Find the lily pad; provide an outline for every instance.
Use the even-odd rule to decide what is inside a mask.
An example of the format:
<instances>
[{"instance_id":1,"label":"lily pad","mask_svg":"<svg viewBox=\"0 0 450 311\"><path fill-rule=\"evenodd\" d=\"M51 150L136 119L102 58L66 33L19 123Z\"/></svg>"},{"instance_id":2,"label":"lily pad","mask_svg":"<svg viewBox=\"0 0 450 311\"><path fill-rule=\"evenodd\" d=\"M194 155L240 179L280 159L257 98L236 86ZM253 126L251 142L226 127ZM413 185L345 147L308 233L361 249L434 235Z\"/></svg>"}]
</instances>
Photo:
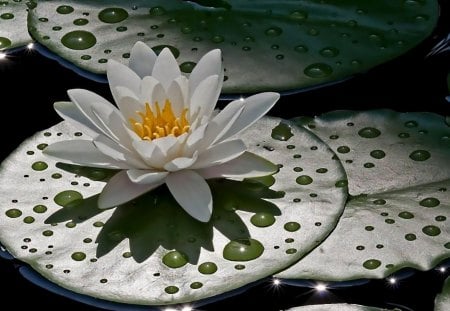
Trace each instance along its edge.
<instances>
[{"instance_id":1,"label":"lily pad","mask_svg":"<svg viewBox=\"0 0 450 311\"><path fill-rule=\"evenodd\" d=\"M250 0L207 1L143 0L129 2L113 1L40 1L38 6L30 12L29 29L35 39L73 64L90 72L104 74L107 58L121 59L125 63L135 42L143 41L157 51L168 45L177 56L182 72L190 73L201 55L212 49L221 48L224 57L225 74L224 93L246 93L264 90L292 91L341 80L362 72L405 53L430 35L436 24L438 16L438 2L434 0L384 0L363 2L355 0L299 1L259 1L257 6Z\"/></svg>"},{"instance_id":2,"label":"lily pad","mask_svg":"<svg viewBox=\"0 0 450 311\"><path fill-rule=\"evenodd\" d=\"M32 41L32 40L28 32L27 24L28 6L33 6L30 1L0 1L0 50L10 49L23 46Z\"/></svg>"},{"instance_id":3,"label":"lily pad","mask_svg":"<svg viewBox=\"0 0 450 311\"><path fill-rule=\"evenodd\" d=\"M279 172L272 177L241 181L221 180L209 180L214 202L212 220L208 223L198 222L185 213L175 202L165 187L161 187L128 204L109 210L99 210L96 205L97 195L113 172L57 163L40 152L48 144L73 137L82 138L86 136L63 122L37 134L25 142L2 163L0 199L0 241L14 257L27 263L49 280L76 292L107 300L146 305L162 305L198 300L227 292L273 274L297 261L329 235L342 212L346 198L346 188L334 186L346 178L340 162L332 159L333 153L326 145L307 130L284 123L280 124L280 119L263 118L241 135L251 152L281 164Z\"/></svg>"},{"instance_id":4,"label":"lily pad","mask_svg":"<svg viewBox=\"0 0 450 311\"><path fill-rule=\"evenodd\" d=\"M435 311L444 311L449 309L450 305L450 277L445 280L443 288L441 293L437 295L436 299L435 300Z\"/></svg>"},{"instance_id":5,"label":"lily pad","mask_svg":"<svg viewBox=\"0 0 450 311\"><path fill-rule=\"evenodd\" d=\"M381 311L394 310L392 309L385 309L374 307L351 304L340 303L338 304L323 304L304 306L292 308L287 310L288 311L321 311L325 310L330 311Z\"/></svg>"},{"instance_id":6,"label":"lily pad","mask_svg":"<svg viewBox=\"0 0 450 311\"><path fill-rule=\"evenodd\" d=\"M326 114L313 120L297 120L301 123L305 123L335 151L343 164L348 176L348 185L351 195L339 224L327 240L297 264L282 272L277 276L284 278L311 278L324 280L339 281L363 278L382 278L402 268L409 267L427 271L445 258L450 257L450 194L450 138L450 128L446 125L442 116L429 113L398 113L388 110L360 112L343 111Z\"/></svg>"}]
</instances>

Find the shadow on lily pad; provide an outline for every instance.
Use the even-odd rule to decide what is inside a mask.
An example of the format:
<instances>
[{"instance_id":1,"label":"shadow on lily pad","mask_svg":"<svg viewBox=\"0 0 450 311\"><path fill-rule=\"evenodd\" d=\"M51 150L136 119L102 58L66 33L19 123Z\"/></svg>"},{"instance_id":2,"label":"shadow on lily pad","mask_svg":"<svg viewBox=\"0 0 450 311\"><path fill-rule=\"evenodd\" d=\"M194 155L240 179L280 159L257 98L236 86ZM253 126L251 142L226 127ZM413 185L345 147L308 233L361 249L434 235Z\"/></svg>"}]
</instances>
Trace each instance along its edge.
<instances>
[{"instance_id":1,"label":"shadow on lily pad","mask_svg":"<svg viewBox=\"0 0 450 311\"><path fill-rule=\"evenodd\" d=\"M208 223L199 222L186 213L174 199L165 185L143 195L135 200L116 207L112 215L105 223L96 239L97 247L96 256L99 258L107 254L125 239L129 239L130 253L136 262L143 262L153 254L160 246L168 250L175 250L184 255L186 260L192 264L197 264L202 247L210 251L214 251L213 241L214 227L231 241L239 241L245 244L251 237L249 231L245 223L236 212L238 210L253 213L263 213L272 217L281 215L279 208L274 204L264 199L283 197L284 193L274 191L268 188L273 184L273 178L269 178L238 181L220 179L208 181L213 197L213 211L211 219ZM64 206L46 219L45 223L57 223L69 221L81 223L105 211L97 207L98 194L85 199L75 200ZM92 169L63 164L58 167L83 176L92 177ZM105 171L102 180L109 179L115 172ZM100 175L97 171L94 179L99 180Z\"/></svg>"}]
</instances>

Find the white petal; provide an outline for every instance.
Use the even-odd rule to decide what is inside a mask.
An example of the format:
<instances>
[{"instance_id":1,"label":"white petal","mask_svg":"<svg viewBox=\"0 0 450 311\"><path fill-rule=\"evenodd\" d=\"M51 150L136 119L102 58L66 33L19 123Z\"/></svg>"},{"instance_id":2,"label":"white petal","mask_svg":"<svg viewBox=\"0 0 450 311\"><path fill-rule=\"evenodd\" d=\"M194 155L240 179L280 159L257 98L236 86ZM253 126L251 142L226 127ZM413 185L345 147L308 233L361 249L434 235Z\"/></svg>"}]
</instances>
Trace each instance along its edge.
<instances>
[{"instance_id":1,"label":"white petal","mask_svg":"<svg viewBox=\"0 0 450 311\"><path fill-rule=\"evenodd\" d=\"M204 179L194 171L188 170L183 170L169 174L166 178L166 183L171 193L184 210L194 218L202 222L209 222L212 212L212 197L210 188Z\"/></svg>"},{"instance_id":2,"label":"white petal","mask_svg":"<svg viewBox=\"0 0 450 311\"><path fill-rule=\"evenodd\" d=\"M98 202L98 206L100 209L104 209L112 207L123 204L130 201L147 192L161 185L165 181L161 180L155 183L141 184L133 183L129 178L125 170L119 172L110 179L103 189L99 197Z\"/></svg>"},{"instance_id":3,"label":"white petal","mask_svg":"<svg viewBox=\"0 0 450 311\"><path fill-rule=\"evenodd\" d=\"M173 172L188 168L189 168L196 162L198 153L194 153L193 157L178 157L164 165L164 169L168 171Z\"/></svg>"},{"instance_id":4,"label":"white petal","mask_svg":"<svg viewBox=\"0 0 450 311\"><path fill-rule=\"evenodd\" d=\"M186 142L185 151L188 152L193 151L193 149L197 149L197 145L201 143L204 137L206 128L207 128L208 124L203 124L191 132L188 137Z\"/></svg>"},{"instance_id":5,"label":"white petal","mask_svg":"<svg viewBox=\"0 0 450 311\"><path fill-rule=\"evenodd\" d=\"M168 172L165 172L153 170L146 170L142 169L144 170L128 170L127 173L128 176L131 181L138 184L147 184L151 183L151 184L159 182L163 180L168 174Z\"/></svg>"},{"instance_id":6,"label":"white petal","mask_svg":"<svg viewBox=\"0 0 450 311\"><path fill-rule=\"evenodd\" d=\"M265 92L254 95L245 99L244 109L240 115L236 120L229 130L223 135L220 141L224 140L244 130L250 126L268 112L274 105L280 96L278 93L270 92Z\"/></svg>"},{"instance_id":7,"label":"white petal","mask_svg":"<svg viewBox=\"0 0 450 311\"><path fill-rule=\"evenodd\" d=\"M107 66L107 76L111 91L115 101L118 102L119 100L118 94L116 94L116 87L121 86L125 87L132 91L135 94L139 94L139 90L141 79L134 71L127 66L109 58Z\"/></svg>"},{"instance_id":8,"label":"white petal","mask_svg":"<svg viewBox=\"0 0 450 311\"><path fill-rule=\"evenodd\" d=\"M247 148L243 141L239 139L233 140L224 142L211 147L200 154L195 164L190 168L194 169L205 168L213 166L227 162L232 160L238 157L245 152Z\"/></svg>"},{"instance_id":9,"label":"white petal","mask_svg":"<svg viewBox=\"0 0 450 311\"><path fill-rule=\"evenodd\" d=\"M155 64L153 68L152 75L159 81L160 81L163 86L167 91L172 81L181 75L181 70L180 72L179 66L175 58L171 52L169 48L164 48L160 53L157 58Z\"/></svg>"},{"instance_id":10,"label":"white petal","mask_svg":"<svg viewBox=\"0 0 450 311\"><path fill-rule=\"evenodd\" d=\"M222 65L221 52L218 48L209 52L202 57L194 68L192 72L189 77L189 89L192 92L198 87L201 82L208 77L213 75L217 75L220 81L223 81L223 76L224 74ZM221 84L219 88L219 94L221 89Z\"/></svg>"},{"instance_id":11,"label":"white petal","mask_svg":"<svg viewBox=\"0 0 450 311\"><path fill-rule=\"evenodd\" d=\"M64 119L73 124L82 132L87 135L91 137L98 135L99 132L97 128L78 108L73 102L55 102L54 107L55 111Z\"/></svg>"},{"instance_id":12,"label":"white petal","mask_svg":"<svg viewBox=\"0 0 450 311\"><path fill-rule=\"evenodd\" d=\"M107 137L102 135L100 135L94 139L93 142L97 149L104 154L110 157L119 162L123 162L127 163L128 167L139 168L146 168L148 167L144 161L136 155L129 150L118 144Z\"/></svg>"},{"instance_id":13,"label":"white petal","mask_svg":"<svg viewBox=\"0 0 450 311\"><path fill-rule=\"evenodd\" d=\"M176 116L180 116L184 108L185 100L183 96L183 92L181 89L179 84L175 81L173 81L170 85L168 90L167 93L172 106L173 111L175 115Z\"/></svg>"},{"instance_id":14,"label":"white petal","mask_svg":"<svg viewBox=\"0 0 450 311\"><path fill-rule=\"evenodd\" d=\"M84 165L92 167L119 168L129 168L128 164L123 162L117 161L110 157L104 154L96 148L92 141L84 140L69 140L54 143L49 145L43 151L45 154L63 161L64 162L74 164Z\"/></svg>"},{"instance_id":15,"label":"white petal","mask_svg":"<svg viewBox=\"0 0 450 311\"><path fill-rule=\"evenodd\" d=\"M159 92L164 91L163 87L162 86L158 80L151 76L147 76L145 77L144 77L141 83L140 90L140 100L143 106L144 106L145 103L153 103L153 94L155 90L155 88L158 84Z\"/></svg>"},{"instance_id":16,"label":"white petal","mask_svg":"<svg viewBox=\"0 0 450 311\"><path fill-rule=\"evenodd\" d=\"M139 154L146 164L154 168L159 169L163 169L165 164L171 160L169 156L170 150L178 144L178 139L172 136L168 136L163 138L147 141L142 140L140 141L134 141L133 145L135 149Z\"/></svg>"},{"instance_id":17,"label":"white petal","mask_svg":"<svg viewBox=\"0 0 450 311\"><path fill-rule=\"evenodd\" d=\"M71 100L84 115L98 130L98 132L102 133L105 135L111 135L107 124L106 126L103 122L99 122L99 119L95 116L93 112L93 108L94 108L103 115L107 115L113 111L120 113L117 108L101 96L87 90L81 89L72 89L67 92Z\"/></svg>"},{"instance_id":18,"label":"white petal","mask_svg":"<svg viewBox=\"0 0 450 311\"><path fill-rule=\"evenodd\" d=\"M182 75L174 80L179 86L183 96L184 100L184 106L185 108L189 108L189 102L188 102L190 94L189 93L189 89L188 84L189 86L189 80L184 76Z\"/></svg>"},{"instance_id":19,"label":"white petal","mask_svg":"<svg viewBox=\"0 0 450 311\"><path fill-rule=\"evenodd\" d=\"M197 170L197 171L204 179L215 178L239 178L239 179L264 176L272 174L278 171L278 166L269 161L250 152L246 152L237 158L226 163L211 167Z\"/></svg>"},{"instance_id":20,"label":"white petal","mask_svg":"<svg viewBox=\"0 0 450 311\"><path fill-rule=\"evenodd\" d=\"M150 76L152 73L153 67L155 63L157 56L153 50L144 43L138 40L134 45L131 51L130 56L129 66L141 79L146 76Z\"/></svg>"},{"instance_id":21,"label":"white petal","mask_svg":"<svg viewBox=\"0 0 450 311\"><path fill-rule=\"evenodd\" d=\"M151 95L151 99L147 102L152 105L151 106L154 112L156 111L155 104L158 103L159 107L162 109L165 103L166 99L168 99L168 97L164 88L161 83L157 83L159 84L156 84Z\"/></svg>"},{"instance_id":22,"label":"white petal","mask_svg":"<svg viewBox=\"0 0 450 311\"><path fill-rule=\"evenodd\" d=\"M207 148L211 145L220 140L223 135L227 132L234 123L236 119L240 116L244 108L244 101L235 101L230 103L218 114L208 123L202 143L199 147L200 150L203 150Z\"/></svg>"},{"instance_id":23,"label":"white petal","mask_svg":"<svg viewBox=\"0 0 450 311\"><path fill-rule=\"evenodd\" d=\"M205 116L209 117L212 113L217 102L218 98L217 89L220 87L219 78L216 74L215 76L210 76L202 81L194 91L190 99L190 110L191 120L196 119L200 117Z\"/></svg>"},{"instance_id":24,"label":"white petal","mask_svg":"<svg viewBox=\"0 0 450 311\"><path fill-rule=\"evenodd\" d=\"M134 97L125 96L121 96L121 98L117 103L121 113L127 121L131 118L139 120L141 119L137 113L139 111L143 111L144 107L140 101Z\"/></svg>"}]
</instances>

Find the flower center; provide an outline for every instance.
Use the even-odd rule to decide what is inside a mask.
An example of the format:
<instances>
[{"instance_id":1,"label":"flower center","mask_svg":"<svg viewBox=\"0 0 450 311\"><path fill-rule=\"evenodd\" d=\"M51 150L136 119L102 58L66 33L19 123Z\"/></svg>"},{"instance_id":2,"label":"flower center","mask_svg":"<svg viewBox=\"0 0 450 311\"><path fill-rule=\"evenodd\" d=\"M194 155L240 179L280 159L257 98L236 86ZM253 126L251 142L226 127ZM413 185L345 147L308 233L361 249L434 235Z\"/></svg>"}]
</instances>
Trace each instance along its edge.
<instances>
[{"instance_id":1,"label":"flower center","mask_svg":"<svg viewBox=\"0 0 450 311\"><path fill-rule=\"evenodd\" d=\"M185 118L188 110L187 108L183 109L180 116L176 117L173 111L170 100L166 100L162 111L160 108L158 102L155 102L155 113L147 102L145 105L145 111L137 111L136 113L140 116L141 120L140 122L132 118L128 119L132 127L136 134L142 139L151 141L151 140L172 135L177 137L189 131L190 127L189 121Z\"/></svg>"}]
</instances>

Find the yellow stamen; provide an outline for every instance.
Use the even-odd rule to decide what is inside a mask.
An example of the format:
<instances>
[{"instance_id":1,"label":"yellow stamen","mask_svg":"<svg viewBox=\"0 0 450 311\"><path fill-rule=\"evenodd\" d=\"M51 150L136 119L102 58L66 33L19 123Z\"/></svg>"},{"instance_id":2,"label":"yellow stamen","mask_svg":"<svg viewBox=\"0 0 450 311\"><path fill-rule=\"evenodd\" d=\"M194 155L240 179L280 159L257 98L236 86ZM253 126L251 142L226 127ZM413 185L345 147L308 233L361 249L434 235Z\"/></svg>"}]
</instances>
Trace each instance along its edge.
<instances>
[{"instance_id":1,"label":"yellow stamen","mask_svg":"<svg viewBox=\"0 0 450 311\"><path fill-rule=\"evenodd\" d=\"M145 111L136 111L136 114L141 118L140 122L133 118L130 118L129 121L135 133L143 140L151 140L171 135L177 137L189 131L190 127L189 121L187 119L188 108L183 109L180 116L176 117L171 106L171 101L166 100L162 109L160 107L158 102L155 102L154 107L155 113L147 102L145 105Z\"/></svg>"}]
</instances>

